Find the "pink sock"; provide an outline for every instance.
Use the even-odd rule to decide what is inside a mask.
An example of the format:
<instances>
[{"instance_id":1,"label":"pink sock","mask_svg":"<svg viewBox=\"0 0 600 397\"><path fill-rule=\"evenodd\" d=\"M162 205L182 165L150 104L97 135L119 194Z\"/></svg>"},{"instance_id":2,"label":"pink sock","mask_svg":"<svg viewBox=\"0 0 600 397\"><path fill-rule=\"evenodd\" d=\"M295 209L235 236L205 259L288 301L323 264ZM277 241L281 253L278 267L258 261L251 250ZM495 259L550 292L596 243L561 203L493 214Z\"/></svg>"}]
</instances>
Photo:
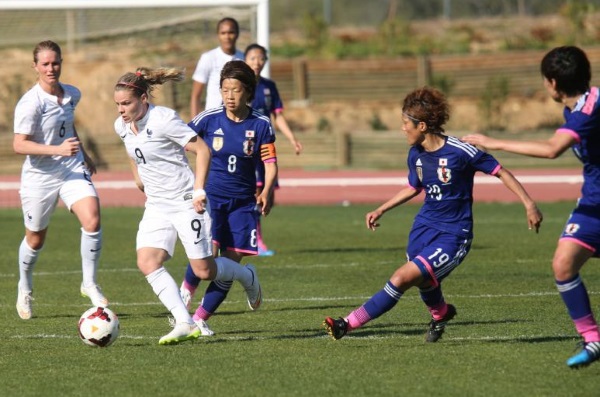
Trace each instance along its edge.
<instances>
[{"instance_id":1,"label":"pink sock","mask_svg":"<svg viewBox=\"0 0 600 397\"><path fill-rule=\"evenodd\" d=\"M443 318L447 313L448 309L448 304L447 306L446 302L443 302L439 304L434 306L428 307L428 309L430 312L434 320L439 320Z\"/></svg>"},{"instance_id":2,"label":"pink sock","mask_svg":"<svg viewBox=\"0 0 600 397\"><path fill-rule=\"evenodd\" d=\"M197 286L195 287L191 285L184 279L183 282L183 287L189 291L192 295L194 294L197 287Z\"/></svg>"},{"instance_id":3,"label":"pink sock","mask_svg":"<svg viewBox=\"0 0 600 397\"><path fill-rule=\"evenodd\" d=\"M206 321L207 320L211 317L212 313L210 313L207 311L200 305L192 317L194 321L202 320Z\"/></svg>"},{"instance_id":4,"label":"pink sock","mask_svg":"<svg viewBox=\"0 0 600 397\"><path fill-rule=\"evenodd\" d=\"M369 315L362 305L361 306L349 314L346 319L348 323L348 331L361 327L369 321L371 320Z\"/></svg>"},{"instance_id":5,"label":"pink sock","mask_svg":"<svg viewBox=\"0 0 600 397\"><path fill-rule=\"evenodd\" d=\"M573 321L577 331L583 338L586 343L591 342L596 342L600 341L600 332L597 324L592 313L589 315L584 317Z\"/></svg>"}]
</instances>

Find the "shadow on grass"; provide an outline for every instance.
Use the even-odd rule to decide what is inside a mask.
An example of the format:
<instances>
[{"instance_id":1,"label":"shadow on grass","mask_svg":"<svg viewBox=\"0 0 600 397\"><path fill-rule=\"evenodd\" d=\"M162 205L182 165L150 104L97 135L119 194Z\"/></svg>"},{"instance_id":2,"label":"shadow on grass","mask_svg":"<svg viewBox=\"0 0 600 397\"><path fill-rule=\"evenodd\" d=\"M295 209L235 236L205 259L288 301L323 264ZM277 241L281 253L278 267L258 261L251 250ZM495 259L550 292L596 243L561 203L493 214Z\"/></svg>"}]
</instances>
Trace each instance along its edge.
<instances>
[{"instance_id":1,"label":"shadow on grass","mask_svg":"<svg viewBox=\"0 0 600 397\"><path fill-rule=\"evenodd\" d=\"M326 247L318 248L305 249L291 250L288 252L305 253L357 253L378 251L379 252L404 252L406 248L401 246L389 247L376 247L372 246L366 247L358 247L354 246L352 247L334 247L330 248Z\"/></svg>"}]
</instances>

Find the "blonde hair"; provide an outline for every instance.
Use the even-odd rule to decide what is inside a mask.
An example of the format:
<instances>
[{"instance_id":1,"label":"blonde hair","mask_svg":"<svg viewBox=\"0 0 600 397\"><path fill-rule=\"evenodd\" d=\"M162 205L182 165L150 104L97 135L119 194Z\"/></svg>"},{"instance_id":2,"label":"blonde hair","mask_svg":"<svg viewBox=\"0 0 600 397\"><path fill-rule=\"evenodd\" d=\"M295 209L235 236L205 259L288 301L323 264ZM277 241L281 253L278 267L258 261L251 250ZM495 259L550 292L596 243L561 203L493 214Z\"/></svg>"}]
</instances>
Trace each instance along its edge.
<instances>
[{"instance_id":1,"label":"blonde hair","mask_svg":"<svg viewBox=\"0 0 600 397\"><path fill-rule=\"evenodd\" d=\"M168 81L181 81L185 78L184 69L162 67L156 68L138 67L135 72L129 72L120 77L115 86L115 91L129 90L135 93L138 97L145 93L150 96L156 85L161 85Z\"/></svg>"}]
</instances>

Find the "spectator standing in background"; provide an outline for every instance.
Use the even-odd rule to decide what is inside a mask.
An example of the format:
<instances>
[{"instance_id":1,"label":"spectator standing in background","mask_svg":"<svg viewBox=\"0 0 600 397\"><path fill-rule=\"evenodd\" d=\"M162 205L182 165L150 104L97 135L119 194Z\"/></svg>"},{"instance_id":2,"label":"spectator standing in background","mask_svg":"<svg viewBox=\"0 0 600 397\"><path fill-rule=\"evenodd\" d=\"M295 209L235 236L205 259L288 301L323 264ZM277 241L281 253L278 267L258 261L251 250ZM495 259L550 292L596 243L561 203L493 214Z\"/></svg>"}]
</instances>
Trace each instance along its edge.
<instances>
[{"instance_id":1,"label":"spectator standing in background","mask_svg":"<svg viewBox=\"0 0 600 397\"><path fill-rule=\"evenodd\" d=\"M223 67L227 62L235 59L244 60L244 54L236 48L236 43L239 36L239 24L234 18L226 17L217 22L217 33L219 46L202 54L197 64L196 68L192 77L193 81L191 92L190 105L190 118L193 118L203 110L218 107L222 105L222 99L219 86L220 82L220 74ZM206 90L206 100L204 108L201 105L202 95Z\"/></svg>"},{"instance_id":2,"label":"spectator standing in background","mask_svg":"<svg viewBox=\"0 0 600 397\"><path fill-rule=\"evenodd\" d=\"M296 154L299 155L303 148L301 143L295 136L283 114L283 103L280 97L278 90L274 81L260 76L268 58L266 48L255 43L248 46L245 50L244 55L246 63L251 67L255 74L257 79L257 85L254 99L251 104L252 108L263 114L271 119L274 125L275 129L280 131L284 134L291 144ZM259 255L264 256L272 256L274 251L268 249L262 238L262 228L259 220L257 232L257 239ZM257 185L257 195L261 194L264 185L265 171L263 162L258 162L256 171ZM277 180L273 191L278 188ZM275 201L273 196L271 202Z\"/></svg>"}]
</instances>

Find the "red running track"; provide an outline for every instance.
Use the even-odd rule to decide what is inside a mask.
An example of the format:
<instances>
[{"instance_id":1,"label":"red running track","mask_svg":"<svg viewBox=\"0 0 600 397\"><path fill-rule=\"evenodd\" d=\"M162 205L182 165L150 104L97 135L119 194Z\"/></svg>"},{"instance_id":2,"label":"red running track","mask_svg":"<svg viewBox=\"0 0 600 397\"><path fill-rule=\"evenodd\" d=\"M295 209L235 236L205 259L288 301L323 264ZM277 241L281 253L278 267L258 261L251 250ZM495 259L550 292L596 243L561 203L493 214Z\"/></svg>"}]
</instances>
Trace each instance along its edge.
<instances>
[{"instance_id":1,"label":"red running track","mask_svg":"<svg viewBox=\"0 0 600 397\"><path fill-rule=\"evenodd\" d=\"M276 193L276 205L318 205L375 203L381 203L392 197L406 182L406 172L400 171L310 171L285 169L280 171L280 188ZM564 201L574 201L579 197L582 182L581 169L552 169L536 170L511 170L526 188L535 201L541 202ZM120 206L144 206L144 195L135 187L130 172L101 172L93 177L103 207ZM474 190L475 201L486 202L514 202L519 200L497 178L477 173ZM18 194L19 176L0 177L0 207L21 207ZM422 202L417 197L414 202Z\"/></svg>"}]
</instances>

